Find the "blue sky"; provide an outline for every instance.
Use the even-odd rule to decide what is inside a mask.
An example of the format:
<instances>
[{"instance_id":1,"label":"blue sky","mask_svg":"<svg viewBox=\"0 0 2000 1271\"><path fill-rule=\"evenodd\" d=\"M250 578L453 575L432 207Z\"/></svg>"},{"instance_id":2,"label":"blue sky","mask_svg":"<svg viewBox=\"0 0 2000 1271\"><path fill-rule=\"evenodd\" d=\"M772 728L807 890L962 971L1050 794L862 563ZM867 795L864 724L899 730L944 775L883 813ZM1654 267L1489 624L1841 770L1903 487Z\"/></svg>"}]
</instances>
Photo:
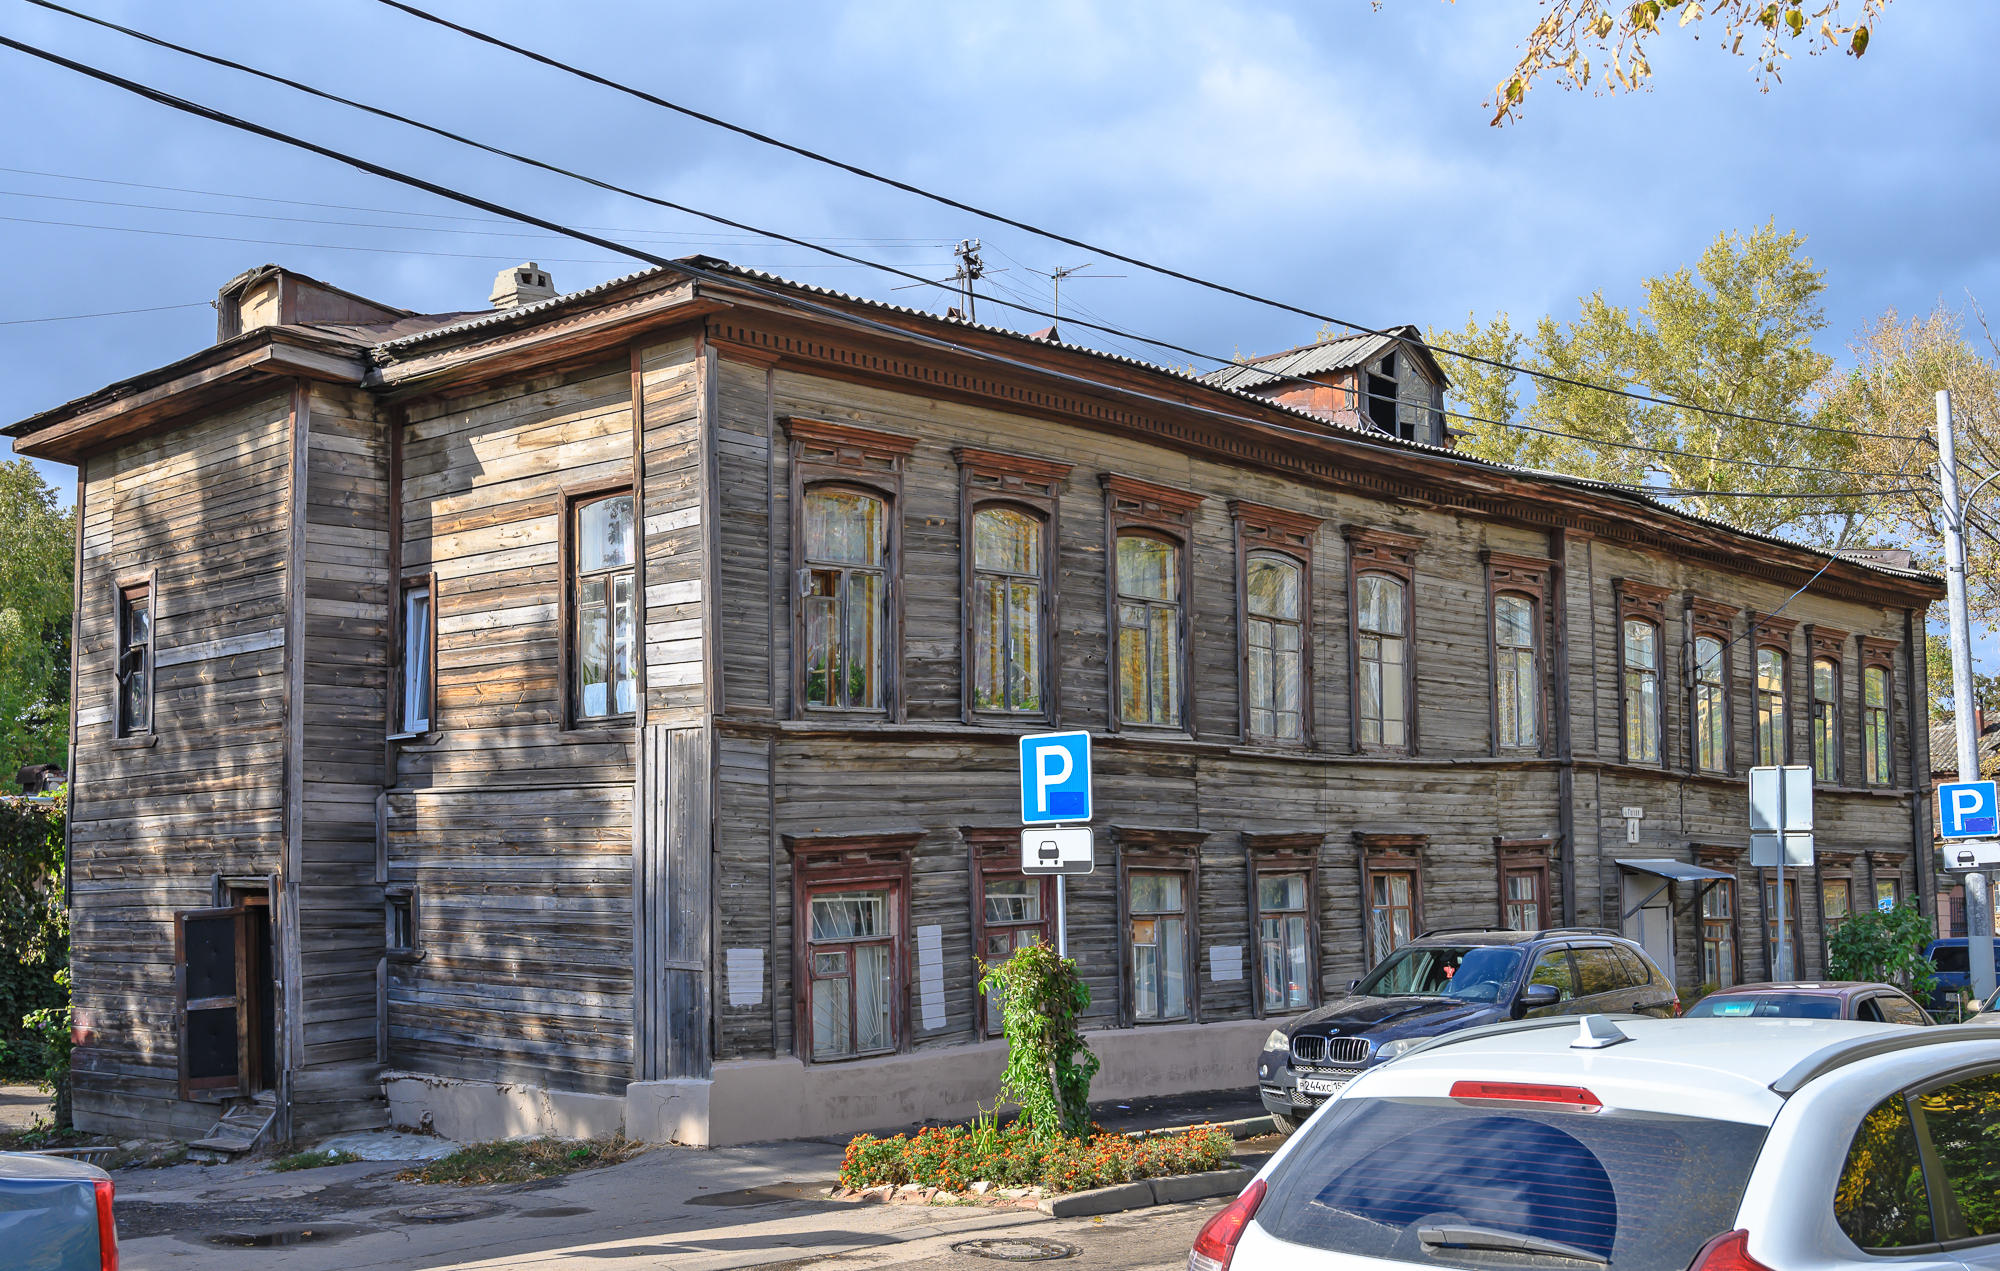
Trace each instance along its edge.
<instances>
[{"instance_id":1,"label":"blue sky","mask_svg":"<svg viewBox=\"0 0 2000 1271\"><path fill-rule=\"evenodd\" d=\"M1998 5L1967 0L1891 4L1866 58L1799 58L1772 93L1760 93L1746 62L1671 30L1653 45L1656 90L1605 98L1537 88L1521 124L1494 130L1480 106L1541 9L1529 0L1320 0L1316 3L928 3L703 5L430 0L435 10L694 106L931 188L1189 271L1366 323L1461 324L1468 313L1569 316L1583 292L1634 300L1640 279L1691 261L1718 232L1775 223L1804 232L1828 282L1823 350L1840 357L1857 328L1883 311L2000 299L1995 235ZM213 292L239 270L274 260L383 301L422 311L482 307L497 269L532 257L569 291L633 269L591 245L512 235L512 228L324 160L183 116L0 48L0 250L0 415L11 421L194 351L213 340ZM1043 270L1085 263L1090 255L867 183L537 67L366 0L297 5L201 0L172 4L73 0L73 7L649 192L943 276L956 239L981 237L996 284L1046 299ZM0 9L0 33L554 219L610 228L668 254L700 251L873 297L943 307L943 293L891 290L896 281L523 169L11 0ZM1203 350L1267 352L1314 338L1315 323L1114 265L1064 291L1105 319ZM22 320L172 305L193 307L77 321Z\"/></svg>"}]
</instances>

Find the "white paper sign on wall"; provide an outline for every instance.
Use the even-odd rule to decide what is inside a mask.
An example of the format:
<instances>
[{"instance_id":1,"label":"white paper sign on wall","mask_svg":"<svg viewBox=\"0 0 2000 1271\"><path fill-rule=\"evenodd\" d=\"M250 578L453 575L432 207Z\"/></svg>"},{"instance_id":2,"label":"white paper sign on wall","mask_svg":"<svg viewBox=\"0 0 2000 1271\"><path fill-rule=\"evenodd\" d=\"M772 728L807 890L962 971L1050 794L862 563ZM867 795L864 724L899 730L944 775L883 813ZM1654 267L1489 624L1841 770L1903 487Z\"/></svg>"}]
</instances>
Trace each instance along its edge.
<instances>
[{"instance_id":1,"label":"white paper sign on wall","mask_svg":"<svg viewBox=\"0 0 2000 1271\"><path fill-rule=\"evenodd\" d=\"M1243 946L1209 946L1210 977L1212 982L1237 981L1243 979Z\"/></svg>"},{"instance_id":2,"label":"white paper sign on wall","mask_svg":"<svg viewBox=\"0 0 2000 1271\"><path fill-rule=\"evenodd\" d=\"M916 928L918 984L922 1027L927 1031L944 1028L946 1021L944 1002L942 936L941 926L929 925Z\"/></svg>"},{"instance_id":3,"label":"white paper sign on wall","mask_svg":"<svg viewBox=\"0 0 2000 1271\"><path fill-rule=\"evenodd\" d=\"M725 951L726 985L729 1005L733 1007L754 1007L762 1004L764 983L764 950L760 948L732 948Z\"/></svg>"}]
</instances>

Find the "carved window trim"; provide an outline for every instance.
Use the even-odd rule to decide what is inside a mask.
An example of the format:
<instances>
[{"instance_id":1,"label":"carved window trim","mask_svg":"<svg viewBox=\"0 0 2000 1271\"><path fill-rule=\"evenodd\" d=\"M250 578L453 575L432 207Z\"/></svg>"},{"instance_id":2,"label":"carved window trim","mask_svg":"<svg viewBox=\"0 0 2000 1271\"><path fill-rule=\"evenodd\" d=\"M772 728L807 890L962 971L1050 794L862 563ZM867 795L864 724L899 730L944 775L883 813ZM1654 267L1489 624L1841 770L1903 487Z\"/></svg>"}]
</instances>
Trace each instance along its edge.
<instances>
[{"instance_id":1,"label":"carved window trim","mask_svg":"<svg viewBox=\"0 0 2000 1271\"><path fill-rule=\"evenodd\" d=\"M782 835L791 865L793 914L791 961L795 1057L807 1064L847 1062L888 1053L906 1053L910 1047L908 967L911 947L910 902L914 850L924 831L912 830L844 835ZM895 927L890 939L891 986L890 991L891 1048L837 1058L815 1059L812 1053L810 900L818 891L866 888L872 885L891 891L890 911Z\"/></svg>"},{"instance_id":2,"label":"carved window trim","mask_svg":"<svg viewBox=\"0 0 2000 1271\"><path fill-rule=\"evenodd\" d=\"M790 541L792 630L791 717L879 718L900 723L906 718L903 660L904 603L903 572L903 479L908 456L914 451L917 439L854 425L797 416L781 417L789 438ZM870 493L886 500L887 538L883 571L887 590L883 644L884 706L880 708L810 707L806 704L806 610L800 602L801 581L805 576L805 494L813 488L846 486Z\"/></svg>"},{"instance_id":3,"label":"carved window trim","mask_svg":"<svg viewBox=\"0 0 2000 1271\"><path fill-rule=\"evenodd\" d=\"M1729 906L1728 923L1733 979L1729 987L1747 982L1742 934L1743 894L1741 883L1741 866L1744 849L1734 845L1697 843L1691 844L1696 864L1730 874L1730 878L1717 884L1728 888ZM1690 908L1695 917L1697 958L1704 956L1708 940L1703 902L1708 887L1703 883L1695 888L1696 894Z\"/></svg>"},{"instance_id":4,"label":"carved window trim","mask_svg":"<svg viewBox=\"0 0 2000 1271\"><path fill-rule=\"evenodd\" d=\"M1313 540L1324 519L1236 499L1227 504L1234 526L1237 558L1236 605L1239 652L1239 734L1245 744L1307 750L1314 748L1315 726L1316 654L1314 638L1315 590ZM1281 555L1289 558L1300 567L1301 608L1300 617L1301 737L1296 739L1253 734L1251 726L1248 574L1254 555Z\"/></svg>"},{"instance_id":5,"label":"carved window trim","mask_svg":"<svg viewBox=\"0 0 2000 1271\"><path fill-rule=\"evenodd\" d=\"M1193 577L1192 554L1195 511L1207 496L1109 472L1098 475L1105 499L1107 732L1128 730L1196 735L1192 649ZM1127 535L1165 539L1177 546L1178 586L1177 658L1180 689L1178 719L1169 725L1124 721L1118 652L1119 638L1120 581L1118 575L1118 542Z\"/></svg>"},{"instance_id":6,"label":"carved window trim","mask_svg":"<svg viewBox=\"0 0 2000 1271\"><path fill-rule=\"evenodd\" d=\"M1350 752L1417 756L1420 752L1419 715L1417 697L1417 648L1415 614L1415 572L1417 556L1426 541L1421 537L1347 523L1340 528L1347 545L1347 582ZM1402 584L1404 599L1404 665L1405 743L1399 746L1363 744L1361 736L1358 583L1360 576L1373 573L1395 578Z\"/></svg>"},{"instance_id":7,"label":"carved window trim","mask_svg":"<svg viewBox=\"0 0 2000 1271\"><path fill-rule=\"evenodd\" d=\"M1552 863L1556 853L1556 838L1511 839L1496 835L1491 840L1495 851L1497 919L1499 928L1508 929L1508 880L1511 875L1529 873L1537 875L1538 930L1555 927L1551 891Z\"/></svg>"},{"instance_id":8,"label":"carved window trim","mask_svg":"<svg viewBox=\"0 0 2000 1271\"><path fill-rule=\"evenodd\" d=\"M1667 711L1670 673L1666 624L1668 589L1636 580L1613 578L1612 583L1616 600L1615 642L1617 655L1619 714L1619 755L1621 763L1666 769L1673 765L1668 743L1671 732ZM1654 759L1633 756L1631 749L1631 705L1626 679L1629 668L1626 661L1626 624L1636 619L1653 625L1656 665L1652 670L1659 719L1655 721L1653 742L1658 754Z\"/></svg>"},{"instance_id":9,"label":"carved window trim","mask_svg":"<svg viewBox=\"0 0 2000 1271\"><path fill-rule=\"evenodd\" d=\"M1811 710L1808 726L1808 758L1815 770L1815 781L1821 785L1839 786L1848 784L1848 766L1845 762L1847 689L1845 675L1850 663L1846 653L1847 631L1807 622L1804 626L1808 656L1806 672L1807 700ZM1831 699L1827 702L1832 724L1832 772L1825 776L1819 775L1817 759L1821 700L1818 694L1817 676L1820 662L1830 663L1832 672Z\"/></svg>"},{"instance_id":10,"label":"carved window trim","mask_svg":"<svg viewBox=\"0 0 2000 1271\"><path fill-rule=\"evenodd\" d=\"M1060 549L1060 496L1073 464L961 445L951 452L960 470L961 548L961 665L962 717L966 723L1016 724L1043 721L1054 727L1060 722L1059 684L1058 556ZM975 639L976 520L980 511L1004 506L1032 514L1041 524L1042 600L1037 632L1042 710L1034 711L981 708L974 705Z\"/></svg>"},{"instance_id":11,"label":"carved window trim","mask_svg":"<svg viewBox=\"0 0 2000 1271\"><path fill-rule=\"evenodd\" d=\"M1688 769L1692 771L1735 775L1737 766L1734 737L1734 701L1735 623L1739 609L1689 593L1685 598L1684 621L1689 635L1686 665ZM1720 642L1720 708L1718 717L1723 766L1718 769L1703 765L1699 734L1699 641L1706 636Z\"/></svg>"},{"instance_id":12,"label":"carved window trim","mask_svg":"<svg viewBox=\"0 0 2000 1271\"><path fill-rule=\"evenodd\" d=\"M1197 961L1201 945L1200 921L1201 844L1210 836L1208 831L1176 828L1132 827L1112 825L1108 831L1117 861L1117 906L1119 974L1119 1018L1123 1026L1132 1027L1201 1022L1201 978ZM1135 873L1180 873L1183 877L1185 925L1185 973L1187 980L1187 1012L1184 1017L1138 1020L1135 1014L1135 963L1131 937L1130 878Z\"/></svg>"},{"instance_id":13,"label":"carved window trim","mask_svg":"<svg viewBox=\"0 0 2000 1271\"><path fill-rule=\"evenodd\" d=\"M1867 853L1871 903L1879 910L1883 882L1887 882L1892 890L1895 903L1900 906L1905 900L1903 877L1903 866L1908 857L1906 852L1871 851Z\"/></svg>"},{"instance_id":14,"label":"carved window trim","mask_svg":"<svg viewBox=\"0 0 2000 1271\"><path fill-rule=\"evenodd\" d=\"M959 833L967 845L970 889L970 923L976 968L985 959L987 931L985 897L987 883L993 878L1027 878L1039 884L1041 920L1039 924L1007 924L1011 927L1039 926L1044 944L1055 946L1056 886L1053 875L1028 875L1022 874L1020 849L1022 830L1019 826L962 826ZM989 1018L988 996L978 990L979 973L975 969L974 998L974 1027L977 1038L985 1040L1003 1036L1002 1020Z\"/></svg>"},{"instance_id":15,"label":"carved window trim","mask_svg":"<svg viewBox=\"0 0 2000 1271\"><path fill-rule=\"evenodd\" d=\"M1251 997L1254 1018L1291 1015L1316 1008L1323 1001L1323 965L1320 912L1320 849L1325 837L1321 832L1242 833L1246 862L1249 955L1246 973L1251 983ZM1306 1005L1270 1009L1264 999L1261 923L1264 917L1258 881L1263 874L1304 874L1306 899L1304 912L1307 944L1313 972L1308 982Z\"/></svg>"},{"instance_id":16,"label":"carved window trim","mask_svg":"<svg viewBox=\"0 0 2000 1271\"><path fill-rule=\"evenodd\" d=\"M1548 669L1549 651L1548 624L1548 593L1555 566L1553 559L1489 550L1480 552L1485 571L1487 598L1487 638L1489 681L1489 754L1546 755L1549 742ZM1500 740L1500 647L1497 634L1500 597L1507 595L1520 596L1530 604L1533 638L1532 656L1535 741L1534 746L1505 746Z\"/></svg>"},{"instance_id":17,"label":"carved window trim","mask_svg":"<svg viewBox=\"0 0 2000 1271\"><path fill-rule=\"evenodd\" d=\"M1863 784L1873 786L1894 786L1897 769L1896 749L1898 739L1895 655L1901 642L1863 635L1859 640L1860 679L1857 688L1861 725L1862 762L1861 775ZM1877 781L1869 781L1868 718L1869 708L1866 695L1867 677L1871 669L1884 671L1884 698L1882 726L1885 734L1886 761Z\"/></svg>"},{"instance_id":18,"label":"carved window trim","mask_svg":"<svg viewBox=\"0 0 2000 1271\"><path fill-rule=\"evenodd\" d=\"M1373 970L1392 950L1378 949L1373 918L1373 882L1378 876L1408 875L1410 880L1411 908L1411 939L1419 938L1426 929L1424 917L1424 861L1429 835L1356 831L1354 835L1360 879L1361 942L1367 969Z\"/></svg>"},{"instance_id":19,"label":"carved window trim","mask_svg":"<svg viewBox=\"0 0 2000 1271\"><path fill-rule=\"evenodd\" d=\"M1797 731L1791 706L1798 698L1792 691L1796 659L1793 655L1792 636L1798 624L1794 620L1769 615L1759 616L1753 613L1751 617L1752 649L1750 670L1752 701L1751 706L1751 743L1753 764L1764 764L1764 759L1759 749L1760 719L1763 710L1764 696L1758 680L1757 652L1766 648L1779 652L1784 658L1781 679L1783 690L1782 706L1785 716L1782 732L1782 751L1771 759L1774 764L1789 765L1794 748L1793 735Z\"/></svg>"}]
</instances>

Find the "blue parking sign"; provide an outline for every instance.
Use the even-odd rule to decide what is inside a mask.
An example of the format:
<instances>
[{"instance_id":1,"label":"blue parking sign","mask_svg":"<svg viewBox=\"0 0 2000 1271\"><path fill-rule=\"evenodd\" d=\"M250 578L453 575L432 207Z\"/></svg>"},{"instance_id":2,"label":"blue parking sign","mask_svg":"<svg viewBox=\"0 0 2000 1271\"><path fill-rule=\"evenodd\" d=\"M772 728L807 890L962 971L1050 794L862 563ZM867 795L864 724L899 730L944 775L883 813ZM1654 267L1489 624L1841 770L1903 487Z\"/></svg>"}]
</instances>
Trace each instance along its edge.
<instances>
[{"instance_id":1,"label":"blue parking sign","mask_svg":"<svg viewBox=\"0 0 2000 1271\"><path fill-rule=\"evenodd\" d=\"M1019 741L1022 806L1021 819L1024 824L1051 824L1092 820L1090 734L1083 731L1063 733L1023 736Z\"/></svg>"},{"instance_id":2,"label":"blue parking sign","mask_svg":"<svg viewBox=\"0 0 2000 1271\"><path fill-rule=\"evenodd\" d=\"M1940 835L1945 838L1989 837L1996 835L1996 784L1992 781L1941 784L1938 788Z\"/></svg>"}]
</instances>

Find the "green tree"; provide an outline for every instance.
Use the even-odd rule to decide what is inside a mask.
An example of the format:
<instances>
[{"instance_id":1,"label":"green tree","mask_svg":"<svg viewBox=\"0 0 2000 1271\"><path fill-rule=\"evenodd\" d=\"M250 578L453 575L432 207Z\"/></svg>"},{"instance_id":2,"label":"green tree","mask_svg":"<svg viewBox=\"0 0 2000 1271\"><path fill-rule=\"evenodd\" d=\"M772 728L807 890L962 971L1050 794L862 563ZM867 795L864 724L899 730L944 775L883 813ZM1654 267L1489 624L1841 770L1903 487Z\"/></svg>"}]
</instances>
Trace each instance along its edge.
<instances>
[{"instance_id":1,"label":"green tree","mask_svg":"<svg viewBox=\"0 0 2000 1271\"><path fill-rule=\"evenodd\" d=\"M1826 323L1820 305L1824 275L1803 252L1805 237L1767 225L1749 234L1720 234L1694 265L1642 281L1643 302L1635 309L1613 304L1600 291L1581 299L1579 316L1565 323L1545 316L1530 333L1517 333L1505 315L1452 332L1432 331L1428 337L1438 347L1507 362L1509 350L1526 348L1525 367L1592 387L1529 377L1525 401L1516 401L1515 373L1462 359L1450 359L1454 399L1465 413L1495 422L1453 421L1470 432L1460 447L1483 457L1630 485L1809 496L1802 498L1734 497L1726 492L1678 500L1689 510L1754 530L1832 541L1848 538L1861 511L1852 479L1828 474L1853 468L1857 442L1851 434L1781 427L1734 416L1812 423L1818 406L1815 391L1833 364L1810 343ZM1629 389L1686 405L1661 405L1599 390Z\"/></svg>"},{"instance_id":2,"label":"green tree","mask_svg":"<svg viewBox=\"0 0 2000 1271\"><path fill-rule=\"evenodd\" d=\"M1940 724L1952 722L1955 716L1955 695L1949 640L1944 635L1930 634L1926 640L1926 680L1931 693L1930 722ZM1985 674L1974 669L1974 704L1988 724L2000 723L2000 675ZM1934 755L1933 759L1950 759L1949 755Z\"/></svg>"},{"instance_id":3,"label":"green tree","mask_svg":"<svg viewBox=\"0 0 2000 1271\"><path fill-rule=\"evenodd\" d=\"M17 767L31 763L65 763L67 750L69 645L73 598L73 510L59 509L55 493L27 459L0 463L0 778L10 778Z\"/></svg>"},{"instance_id":4,"label":"green tree","mask_svg":"<svg viewBox=\"0 0 2000 1271\"><path fill-rule=\"evenodd\" d=\"M1827 941L1828 978L1893 983L1921 1000L1927 998L1936 988L1935 968L1923 952L1935 935L1935 923L1920 912L1914 903L1907 902L1888 911L1868 911L1845 918Z\"/></svg>"}]
</instances>

